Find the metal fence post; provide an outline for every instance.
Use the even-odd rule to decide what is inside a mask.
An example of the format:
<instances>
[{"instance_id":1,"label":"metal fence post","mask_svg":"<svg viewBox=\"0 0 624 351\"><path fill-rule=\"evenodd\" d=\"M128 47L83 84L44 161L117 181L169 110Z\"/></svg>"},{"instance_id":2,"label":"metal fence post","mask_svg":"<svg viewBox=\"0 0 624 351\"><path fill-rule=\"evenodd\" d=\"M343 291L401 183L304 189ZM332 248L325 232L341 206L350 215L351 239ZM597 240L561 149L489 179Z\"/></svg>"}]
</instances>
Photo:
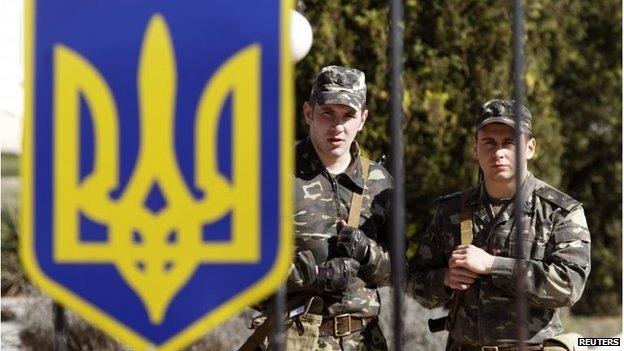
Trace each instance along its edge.
<instances>
[{"instance_id":1,"label":"metal fence post","mask_svg":"<svg viewBox=\"0 0 624 351\"><path fill-rule=\"evenodd\" d=\"M284 327L284 319L282 318L286 312L286 286L282 285L276 292L272 299L273 306L274 326L274 331L271 337L271 343L270 341L272 351L280 351L284 350L285 346Z\"/></svg>"},{"instance_id":2,"label":"metal fence post","mask_svg":"<svg viewBox=\"0 0 624 351\"><path fill-rule=\"evenodd\" d=\"M59 304L53 301L53 314L54 324L53 345L54 351L67 351L67 347L65 335L65 317L64 308Z\"/></svg>"},{"instance_id":3,"label":"metal fence post","mask_svg":"<svg viewBox=\"0 0 624 351\"><path fill-rule=\"evenodd\" d=\"M392 0L390 4L390 65L391 73L390 94L392 161L392 174L394 178L394 188L392 202L393 215L392 222L392 238L391 261L394 292L394 348L402 351L404 331L402 317L404 284L405 278L405 224L404 205L405 201L404 186L404 148L402 131L403 127L403 120L402 101L403 93L402 80L403 34L404 27L403 16L403 0Z\"/></svg>"},{"instance_id":4,"label":"metal fence post","mask_svg":"<svg viewBox=\"0 0 624 351\"><path fill-rule=\"evenodd\" d=\"M517 339L519 350L522 351L526 350L525 343L527 336L527 331L525 323L526 319L525 268L525 255L524 251L523 238L526 226L524 219L524 193L520 190L524 180L525 170L525 164L524 141L521 130L521 106L524 102L524 58L523 54L524 28L524 2L521 0L513 0L513 9L512 39L513 61L513 93L515 102L514 107L515 122L516 160L515 165L516 171L515 175L516 187L514 208L515 224L516 227L517 257L515 268L516 276L515 288L516 292L516 309Z\"/></svg>"}]
</instances>

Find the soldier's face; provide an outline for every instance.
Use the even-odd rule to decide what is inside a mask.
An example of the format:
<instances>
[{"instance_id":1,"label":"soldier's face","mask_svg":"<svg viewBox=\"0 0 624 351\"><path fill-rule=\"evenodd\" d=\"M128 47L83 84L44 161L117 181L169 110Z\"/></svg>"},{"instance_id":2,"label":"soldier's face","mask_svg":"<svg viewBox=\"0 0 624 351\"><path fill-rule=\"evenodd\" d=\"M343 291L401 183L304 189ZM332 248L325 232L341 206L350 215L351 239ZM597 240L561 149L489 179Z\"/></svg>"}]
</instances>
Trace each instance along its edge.
<instances>
[{"instance_id":1,"label":"soldier's face","mask_svg":"<svg viewBox=\"0 0 624 351\"><path fill-rule=\"evenodd\" d=\"M473 152L475 157L484 173L485 180L491 182L507 182L514 181L515 171L515 157L516 147L514 129L506 124L498 123L493 123L485 126L480 129L477 134L476 143ZM526 134L522 134L520 147L524 147L526 159L522 161L526 164L526 160L530 159L534 156L535 148L535 140Z\"/></svg>"},{"instance_id":2,"label":"soldier's face","mask_svg":"<svg viewBox=\"0 0 624 351\"><path fill-rule=\"evenodd\" d=\"M304 113L306 121L309 126L309 134L313 144L322 161L334 161L339 159L349 152L350 147L357 133L363 128L368 112L367 110L356 110L348 106L339 104L311 105L308 101L304 105Z\"/></svg>"}]
</instances>

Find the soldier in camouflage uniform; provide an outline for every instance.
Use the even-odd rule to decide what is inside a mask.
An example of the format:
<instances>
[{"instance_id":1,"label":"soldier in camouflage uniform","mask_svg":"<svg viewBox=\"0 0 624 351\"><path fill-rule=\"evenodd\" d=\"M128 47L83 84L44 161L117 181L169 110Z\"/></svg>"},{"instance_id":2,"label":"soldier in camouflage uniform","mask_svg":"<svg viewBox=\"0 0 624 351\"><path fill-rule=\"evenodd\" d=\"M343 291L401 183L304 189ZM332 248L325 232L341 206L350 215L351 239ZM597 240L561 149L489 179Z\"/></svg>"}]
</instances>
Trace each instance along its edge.
<instances>
[{"instance_id":1,"label":"soldier in camouflage uniform","mask_svg":"<svg viewBox=\"0 0 624 351\"><path fill-rule=\"evenodd\" d=\"M477 117L474 156L482 170L483 182L470 189L438 198L436 214L420 242L417 252L410 264L407 290L427 309L441 306L456 298L456 307L452 308L445 327L450 332L446 350L488 350L487 346L499 346L498 350L512 350L517 331L514 303L515 293L515 267L517 248L520 244L516 241L513 198L515 194L515 151L513 101L495 99L484 103ZM527 229L524 251L527 262L526 291L528 301L526 325L529 342L537 344L527 350L541 350L540 344L546 339L563 332L558 308L572 305L581 297L590 269L590 236L581 203L535 177L526 170L526 160L522 160L524 167L520 172L524 179L521 190L526 199L524 210ZM533 158L536 143L531 131L531 113L522 105L521 128L526 159ZM471 218L472 224L466 226L468 235L472 226L472 245L460 245L460 226L461 218Z\"/></svg>"},{"instance_id":2,"label":"soldier in camouflage uniform","mask_svg":"<svg viewBox=\"0 0 624 351\"><path fill-rule=\"evenodd\" d=\"M364 180L359 147L354 138L363 127L368 114L366 107L366 89L364 73L356 69L328 65L319 72L315 79L309 100L303 105L303 112L309 128L309 136L296 145L295 204L294 222L296 250L292 267L287 282L287 291L289 302L301 296L317 296L323 299L323 307L319 315L308 314L287 321L286 350L387 350L385 339L378 325L380 305L377 287L389 283L390 276L389 237L389 209L391 198L392 180L387 171L376 162L368 161L368 180ZM357 228L346 225L354 192L364 194ZM316 328L319 334L317 338L311 331Z\"/></svg>"}]
</instances>

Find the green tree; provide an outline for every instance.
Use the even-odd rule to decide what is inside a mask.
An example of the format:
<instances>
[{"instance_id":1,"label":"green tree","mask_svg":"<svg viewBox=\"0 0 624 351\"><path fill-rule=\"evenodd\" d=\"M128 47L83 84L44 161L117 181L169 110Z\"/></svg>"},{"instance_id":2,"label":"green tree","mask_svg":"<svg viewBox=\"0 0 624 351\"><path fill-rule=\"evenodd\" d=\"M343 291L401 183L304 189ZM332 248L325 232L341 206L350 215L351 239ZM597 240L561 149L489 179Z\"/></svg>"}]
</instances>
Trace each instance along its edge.
<instances>
[{"instance_id":1,"label":"green tree","mask_svg":"<svg viewBox=\"0 0 624 351\"><path fill-rule=\"evenodd\" d=\"M587 293L576 307L578 312L621 313L615 306L620 306L621 296L621 241L622 185L621 94L621 51L621 1L605 0L597 2L567 1L545 2L543 13L565 13L567 16L552 16L544 22L540 18L535 21L548 26L544 31L543 49L550 58L548 70L553 76L551 88L555 93L554 107L560 114L563 126L564 152L562 159L562 187L575 197L584 203L589 227L592 233L592 271L586 289Z\"/></svg>"},{"instance_id":2,"label":"green tree","mask_svg":"<svg viewBox=\"0 0 624 351\"><path fill-rule=\"evenodd\" d=\"M621 2L613 0L587 3L577 0L531 0L526 6L526 103L534 117L534 132L538 142L537 156L529 165L536 175L584 202L594 242L594 267L585 296L600 296L600 306L580 303L580 312L614 312L611 306L619 306L621 279L620 261L621 215L621 100L620 96L621 68ZM406 0L405 11L403 95L406 187L406 211L411 250L432 217L435 197L471 186L476 182L477 170L472 159L474 132L474 115L482 103L492 98L507 98L512 95L510 10L507 2L471 0L423 1ZM386 1L362 0L300 1L299 8L313 25L314 42L310 53L296 68L297 107L307 99L315 73L323 66L333 64L353 66L362 69L367 75L369 117L365 131L359 138L362 148L373 158L390 151L389 116L388 5ZM307 128L299 117L297 137L303 137Z\"/></svg>"}]
</instances>

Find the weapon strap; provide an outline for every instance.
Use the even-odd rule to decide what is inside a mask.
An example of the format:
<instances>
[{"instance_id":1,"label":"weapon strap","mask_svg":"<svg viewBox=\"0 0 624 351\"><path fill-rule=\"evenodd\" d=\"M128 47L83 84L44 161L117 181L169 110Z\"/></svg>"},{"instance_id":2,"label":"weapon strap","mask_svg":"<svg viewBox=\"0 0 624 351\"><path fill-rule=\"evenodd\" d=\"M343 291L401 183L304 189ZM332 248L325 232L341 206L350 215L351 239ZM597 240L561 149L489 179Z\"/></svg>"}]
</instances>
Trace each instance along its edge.
<instances>
[{"instance_id":1,"label":"weapon strap","mask_svg":"<svg viewBox=\"0 0 624 351\"><path fill-rule=\"evenodd\" d=\"M322 315L324 303L323 299L319 296L311 296L304 294L288 301L286 307L287 311L282 316L281 320L285 321L290 318L298 319L301 314L307 314ZM237 351L259 351L263 350L261 345L265 345L266 339L274 331L275 321L275 315L271 314L267 316L264 322L255 329L253 333ZM303 310L297 315L291 318L291 311L302 303ZM303 329L300 330L300 336L303 332Z\"/></svg>"},{"instance_id":2,"label":"weapon strap","mask_svg":"<svg viewBox=\"0 0 624 351\"><path fill-rule=\"evenodd\" d=\"M470 191L466 191L461 194L460 232L460 245L471 245L473 238L472 223L472 210L468 202ZM455 322L460 305L463 303L465 293L462 291L454 291L453 296L453 304L452 309L448 315L453 317L449 322L449 330L452 330Z\"/></svg>"},{"instance_id":3,"label":"weapon strap","mask_svg":"<svg viewBox=\"0 0 624 351\"><path fill-rule=\"evenodd\" d=\"M471 245L473 238L472 223L472 210L468 203L468 199L469 191L461 193L461 205L462 207L460 215L460 241L461 245Z\"/></svg>"},{"instance_id":4,"label":"weapon strap","mask_svg":"<svg viewBox=\"0 0 624 351\"><path fill-rule=\"evenodd\" d=\"M274 315L269 315L266 319L261 325L257 327L253 333L244 343L237 351L253 351L262 350L261 346L259 346L263 344L265 338L272 332L274 324Z\"/></svg>"},{"instance_id":5,"label":"weapon strap","mask_svg":"<svg viewBox=\"0 0 624 351\"><path fill-rule=\"evenodd\" d=\"M352 195L352 199L347 224L352 227L357 228L359 227L359 221L360 215L363 199L363 195L364 189L369 176L369 169L370 163L369 159L363 156L360 156L361 169L364 182L362 193L359 193L354 191Z\"/></svg>"}]
</instances>

